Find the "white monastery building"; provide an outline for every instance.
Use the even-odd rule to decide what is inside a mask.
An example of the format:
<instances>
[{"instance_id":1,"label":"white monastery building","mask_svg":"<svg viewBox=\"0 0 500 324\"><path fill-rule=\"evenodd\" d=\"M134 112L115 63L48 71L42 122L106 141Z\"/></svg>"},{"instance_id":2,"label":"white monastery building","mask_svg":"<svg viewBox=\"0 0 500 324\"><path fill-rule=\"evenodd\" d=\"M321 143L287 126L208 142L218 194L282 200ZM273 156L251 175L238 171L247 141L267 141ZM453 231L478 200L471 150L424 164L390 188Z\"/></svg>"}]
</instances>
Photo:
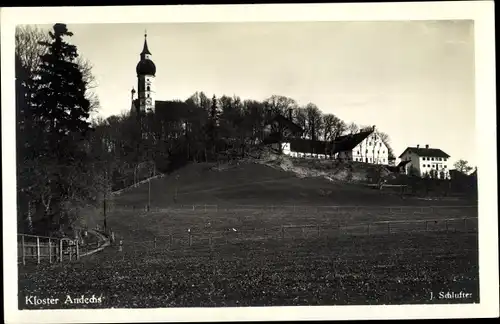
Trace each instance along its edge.
<instances>
[{"instance_id":1,"label":"white monastery building","mask_svg":"<svg viewBox=\"0 0 500 324\"><path fill-rule=\"evenodd\" d=\"M379 135L375 130L375 126L367 129L364 129L357 133L339 136L333 142L321 141L316 141L300 138L291 138L282 142L281 146L283 154L295 157L299 157L325 159L337 159L345 161L351 161L368 163L373 164L389 164L389 155L388 148Z\"/></svg>"},{"instance_id":2,"label":"white monastery building","mask_svg":"<svg viewBox=\"0 0 500 324\"><path fill-rule=\"evenodd\" d=\"M404 172L409 175L414 175L422 177L426 176L430 176L434 178L445 179L449 179L450 177L449 155L440 149L434 148L429 148L429 145L425 145L425 148L421 148L419 144L415 147L407 147L399 157L401 161L399 165L404 168Z\"/></svg>"}]
</instances>

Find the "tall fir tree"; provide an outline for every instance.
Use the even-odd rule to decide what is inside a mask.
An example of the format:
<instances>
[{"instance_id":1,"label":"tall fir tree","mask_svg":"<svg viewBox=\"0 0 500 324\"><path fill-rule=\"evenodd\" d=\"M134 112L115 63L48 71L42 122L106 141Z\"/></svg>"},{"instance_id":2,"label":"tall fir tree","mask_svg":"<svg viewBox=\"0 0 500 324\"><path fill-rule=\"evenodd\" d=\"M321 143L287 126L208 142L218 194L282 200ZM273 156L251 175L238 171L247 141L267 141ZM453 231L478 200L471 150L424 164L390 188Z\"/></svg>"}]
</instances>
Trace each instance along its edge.
<instances>
[{"instance_id":1,"label":"tall fir tree","mask_svg":"<svg viewBox=\"0 0 500 324\"><path fill-rule=\"evenodd\" d=\"M34 187L38 189L34 196L37 201L37 217L41 221L38 229L44 232L52 232L72 223L75 219L74 207L93 195L87 166L89 162L84 141L90 129L89 115L90 103L85 97L86 85L80 68L76 61L78 55L76 46L70 44L64 41L63 37L69 37L73 35L67 28L66 24L55 24L49 35L52 41L40 43L48 48L46 54L42 55L38 74L35 78L36 90L31 111L31 116L42 135L43 141L39 142L37 148L32 150L36 158Z\"/></svg>"},{"instance_id":2,"label":"tall fir tree","mask_svg":"<svg viewBox=\"0 0 500 324\"><path fill-rule=\"evenodd\" d=\"M90 108L90 102L85 98L86 86L82 73L76 61L78 55L76 46L68 43L64 41L63 37L70 37L73 35L67 28L66 24L55 24L52 31L49 34L52 42L44 42L41 44L48 47L48 53L42 56L41 65L39 71L39 85L36 97L36 101L38 108L36 112L37 117L45 122L46 129L51 135L53 143L59 143L69 135L84 135L90 128L89 116Z\"/></svg>"}]
</instances>

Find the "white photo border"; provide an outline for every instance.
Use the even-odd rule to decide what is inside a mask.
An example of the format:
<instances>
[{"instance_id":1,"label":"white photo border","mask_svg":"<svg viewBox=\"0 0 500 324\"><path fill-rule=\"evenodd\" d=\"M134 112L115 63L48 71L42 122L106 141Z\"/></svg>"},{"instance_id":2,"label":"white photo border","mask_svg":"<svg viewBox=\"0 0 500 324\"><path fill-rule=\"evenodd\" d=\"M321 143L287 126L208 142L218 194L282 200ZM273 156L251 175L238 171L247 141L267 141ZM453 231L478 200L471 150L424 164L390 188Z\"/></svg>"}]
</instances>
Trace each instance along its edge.
<instances>
[{"instance_id":1,"label":"white photo border","mask_svg":"<svg viewBox=\"0 0 500 324\"><path fill-rule=\"evenodd\" d=\"M441 318L474 318L499 317L497 171L496 133L495 41L494 1L457 1L453 2L437 1L437 2L326 4L203 5L96 7L55 7L1 8L1 12L2 132L3 231L4 299L5 319L7 323L35 322L40 323L69 323L168 322L172 321L179 322L311 320L414 319ZM18 310L17 286L18 282L16 239L15 102L14 65L14 27L19 24L52 24L58 22L70 24L115 23L145 23L150 23L217 22L342 21L473 20L475 37L476 144L478 158L479 236L480 304L385 306L329 306L200 308L53 310Z\"/></svg>"}]
</instances>

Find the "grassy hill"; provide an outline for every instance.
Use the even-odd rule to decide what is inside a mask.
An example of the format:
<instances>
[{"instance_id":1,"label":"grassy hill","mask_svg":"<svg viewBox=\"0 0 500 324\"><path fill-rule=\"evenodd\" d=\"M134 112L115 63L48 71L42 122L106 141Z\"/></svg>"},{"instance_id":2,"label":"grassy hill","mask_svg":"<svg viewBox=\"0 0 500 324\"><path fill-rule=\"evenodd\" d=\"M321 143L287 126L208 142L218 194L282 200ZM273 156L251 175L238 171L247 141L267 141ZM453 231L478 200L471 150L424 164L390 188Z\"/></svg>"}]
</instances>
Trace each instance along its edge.
<instances>
[{"instance_id":1,"label":"grassy hill","mask_svg":"<svg viewBox=\"0 0 500 324\"><path fill-rule=\"evenodd\" d=\"M114 206L144 208L149 200L148 195L150 191L150 200L152 208L160 208L183 204L238 205L399 205L429 205L428 201L403 197L398 191L384 190L380 191L366 186L356 181L343 181L333 176L329 177L323 172L316 172L314 168L306 167L299 165L284 167L278 163L258 163L247 161L241 161L235 164L218 165L214 163L204 163L190 164L166 176L151 180L150 185L146 182L135 188L128 189L114 197ZM360 179L363 170L353 174ZM353 175L348 176L352 179Z\"/></svg>"}]
</instances>

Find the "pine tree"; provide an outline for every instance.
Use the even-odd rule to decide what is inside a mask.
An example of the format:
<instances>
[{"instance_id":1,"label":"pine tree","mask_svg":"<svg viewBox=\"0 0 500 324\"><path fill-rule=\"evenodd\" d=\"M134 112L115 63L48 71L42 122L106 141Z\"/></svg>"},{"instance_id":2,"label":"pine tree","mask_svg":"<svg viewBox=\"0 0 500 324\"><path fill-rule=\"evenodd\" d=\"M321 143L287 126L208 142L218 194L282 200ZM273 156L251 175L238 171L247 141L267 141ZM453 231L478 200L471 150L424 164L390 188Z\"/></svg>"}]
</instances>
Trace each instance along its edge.
<instances>
[{"instance_id":1,"label":"pine tree","mask_svg":"<svg viewBox=\"0 0 500 324\"><path fill-rule=\"evenodd\" d=\"M47 131L52 135L50 140L54 143L59 143L68 135L84 135L90 128L89 116L90 102L85 97L86 85L81 71L76 61L78 55L76 46L69 44L63 40L64 36L72 37L73 33L69 32L65 24L54 24L53 31L49 33L52 42L44 42L41 44L48 47L48 53L42 56L42 58L39 74L39 89L36 96L36 101L38 108L36 112L37 117L44 122Z\"/></svg>"},{"instance_id":2,"label":"pine tree","mask_svg":"<svg viewBox=\"0 0 500 324\"><path fill-rule=\"evenodd\" d=\"M36 91L31 109L31 118L34 122L43 139L36 148L32 148L35 177L33 183L38 201L38 217L43 224L42 232L57 230L72 222L74 215L69 215L68 211L74 207L76 202L82 202L91 195L91 185L87 176L88 156L85 151L85 138L90 128L89 116L90 102L85 98L86 86L81 70L76 61L78 55L76 46L69 44L62 39L66 36L72 36L65 24L55 24L49 35L52 41L40 43L47 47L47 53L42 56L38 75L34 78L36 85Z\"/></svg>"}]
</instances>

